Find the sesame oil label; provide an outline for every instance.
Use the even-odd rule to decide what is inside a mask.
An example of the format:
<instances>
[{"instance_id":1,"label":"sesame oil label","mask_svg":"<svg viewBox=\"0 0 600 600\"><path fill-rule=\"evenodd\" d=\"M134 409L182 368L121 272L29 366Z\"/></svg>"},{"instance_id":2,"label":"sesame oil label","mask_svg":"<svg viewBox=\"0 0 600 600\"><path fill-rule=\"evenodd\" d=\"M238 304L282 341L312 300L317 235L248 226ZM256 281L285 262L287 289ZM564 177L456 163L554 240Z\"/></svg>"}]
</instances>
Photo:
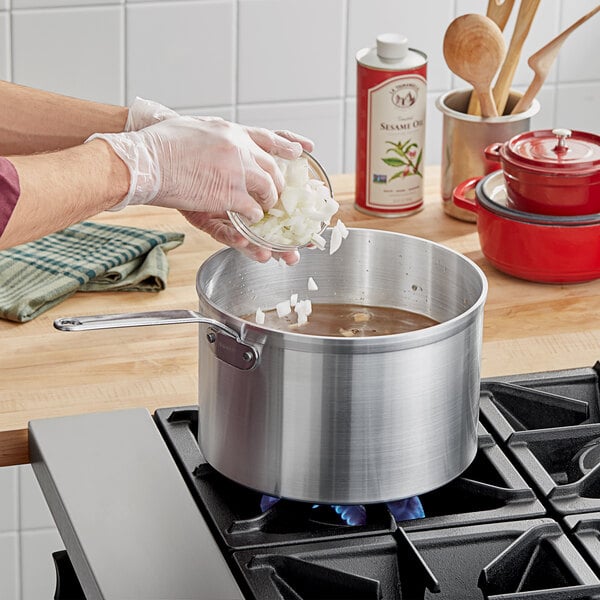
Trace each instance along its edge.
<instances>
[{"instance_id":1,"label":"sesame oil label","mask_svg":"<svg viewBox=\"0 0 600 600\"><path fill-rule=\"evenodd\" d=\"M425 134L426 80L421 75L411 74L391 78L368 90L367 108L366 171L366 191L365 203L366 207L404 211L411 211L419 207L423 200L423 173Z\"/></svg>"}]
</instances>

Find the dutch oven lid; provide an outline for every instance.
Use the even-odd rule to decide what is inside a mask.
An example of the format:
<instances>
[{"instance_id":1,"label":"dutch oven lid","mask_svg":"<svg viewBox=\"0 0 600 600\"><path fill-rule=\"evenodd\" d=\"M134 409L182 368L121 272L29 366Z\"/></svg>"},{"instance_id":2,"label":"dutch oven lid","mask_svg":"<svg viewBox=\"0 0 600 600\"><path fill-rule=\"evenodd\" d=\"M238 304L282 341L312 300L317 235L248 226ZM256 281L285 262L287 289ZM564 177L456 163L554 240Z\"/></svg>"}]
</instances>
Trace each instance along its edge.
<instances>
[{"instance_id":1,"label":"dutch oven lid","mask_svg":"<svg viewBox=\"0 0 600 600\"><path fill-rule=\"evenodd\" d=\"M590 133L565 129L553 129L526 132L516 136L507 142L505 149L506 153L505 158L510 162L552 175L560 174L581 175L591 174L600 170L600 136Z\"/></svg>"}]
</instances>

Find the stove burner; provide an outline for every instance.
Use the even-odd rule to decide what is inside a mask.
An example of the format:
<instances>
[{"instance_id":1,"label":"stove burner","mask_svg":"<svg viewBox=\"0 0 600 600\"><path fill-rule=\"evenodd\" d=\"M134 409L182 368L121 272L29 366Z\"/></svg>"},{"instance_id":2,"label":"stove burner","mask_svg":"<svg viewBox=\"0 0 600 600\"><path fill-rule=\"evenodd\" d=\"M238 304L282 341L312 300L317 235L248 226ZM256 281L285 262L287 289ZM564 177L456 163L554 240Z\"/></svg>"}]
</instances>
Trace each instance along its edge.
<instances>
[{"instance_id":1,"label":"stove burner","mask_svg":"<svg viewBox=\"0 0 600 600\"><path fill-rule=\"evenodd\" d=\"M367 524L367 511L363 505L332 505L328 507L317 504L313 504L312 508L315 512L311 518L312 521L347 526L362 526ZM386 503L387 508L397 522L424 518L425 516L422 504L418 497L416 496L410 498L393 501ZM275 505L281 499L268 495L262 495L260 502L260 509L264 513ZM331 515L332 511L341 518L343 522L340 522L338 518L333 523L327 519L327 514Z\"/></svg>"},{"instance_id":2,"label":"stove burner","mask_svg":"<svg viewBox=\"0 0 600 600\"><path fill-rule=\"evenodd\" d=\"M600 437L585 444L573 457L567 470L567 474L569 482L577 481L586 475L596 467L600 462Z\"/></svg>"}]
</instances>

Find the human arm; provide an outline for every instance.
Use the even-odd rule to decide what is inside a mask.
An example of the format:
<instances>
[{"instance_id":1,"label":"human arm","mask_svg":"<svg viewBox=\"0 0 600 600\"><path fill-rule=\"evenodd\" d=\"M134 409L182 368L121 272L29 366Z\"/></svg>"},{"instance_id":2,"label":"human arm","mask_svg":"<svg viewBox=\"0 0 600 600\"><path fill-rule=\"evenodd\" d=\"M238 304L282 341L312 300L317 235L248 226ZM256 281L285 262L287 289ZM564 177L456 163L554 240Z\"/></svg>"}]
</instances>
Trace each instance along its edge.
<instances>
[{"instance_id":1,"label":"human arm","mask_svg":"<svg viewBox=\"0 0 600 600\"><path fill-rule=\"evenodd\" d=\"M0 80L0 156L23 155L59 150L79 145L95 132L116 132L123 131L129 112L128 108L79 99L15 84Z\"/></svg>"},{"instance_id":2,"label":"human arm","mask_svg":"<svg viewBox=\"0 0 600 600\"><path fill-rule=\"evenodd\" d=\"M303 146L267 130L247 128L218 119L197 119L190 117L180 117L167 120L138 132L114 134L95 134L85 145L53 153L11 158L21 181L21 197L0 240L1 249L37 238L111 208L121 208L128 204L147 204L180 209L189 221L221 242L235 247L257 260L269 260L270 252L251 245L235 231L226 217L226 211L233 210L256 222L274 204L283 186L283 178L273 158L274 154L290 158L299 157ZM288 253L282 257L291 264L297 260L296 253Z\"/></svg>"},{"instance_id":3,"label":"human arm","mask_svg":"<svg viewBox=\"0 0 600 600\"><path fill-rule=\"evenodd\" d=\"M126 166L114 153L108 144L99 140L57 152L36 155L8 157L19 175L20 196L6 227L0 237L0 250L34 240L86 219L118 204L127 193L129 186L129 173Z\"/></svg>"}]
</instances>

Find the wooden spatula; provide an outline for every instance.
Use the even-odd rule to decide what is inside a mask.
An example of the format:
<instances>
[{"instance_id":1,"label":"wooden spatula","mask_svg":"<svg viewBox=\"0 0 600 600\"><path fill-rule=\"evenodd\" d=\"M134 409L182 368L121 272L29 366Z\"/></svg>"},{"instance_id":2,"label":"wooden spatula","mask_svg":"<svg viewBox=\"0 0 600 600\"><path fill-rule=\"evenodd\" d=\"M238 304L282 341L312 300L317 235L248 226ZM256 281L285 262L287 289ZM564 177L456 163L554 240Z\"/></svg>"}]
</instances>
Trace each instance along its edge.
<instances>
[{"instance_id":1,"label":"wooden spatula","mask_svg":"<svg viewBox=\"0 0 600 600\"><path fill-rule=\"evenodd\" d=\"M493 89L493 94L499 116L504 112L510 89L518 63L524 42L528 34L539 5L541 0L521 0L519 11L505 60L501 68Z\"/></svg>"},{"instance_id":2,"label":"wooden spatula","mask_svg":"<svg viewBox=\"0 0 600 600\"><path fill-rule=\"evenodd\" d=\"M534 78L525 93L512 110L512 114L522 112L528 109L546 79L551 68L562 45L570 34L590 18L600 11L600 4L597 7L591 10L535 53L528 60L528 64L534 73Z\"/></svg>"}]
</instances>

